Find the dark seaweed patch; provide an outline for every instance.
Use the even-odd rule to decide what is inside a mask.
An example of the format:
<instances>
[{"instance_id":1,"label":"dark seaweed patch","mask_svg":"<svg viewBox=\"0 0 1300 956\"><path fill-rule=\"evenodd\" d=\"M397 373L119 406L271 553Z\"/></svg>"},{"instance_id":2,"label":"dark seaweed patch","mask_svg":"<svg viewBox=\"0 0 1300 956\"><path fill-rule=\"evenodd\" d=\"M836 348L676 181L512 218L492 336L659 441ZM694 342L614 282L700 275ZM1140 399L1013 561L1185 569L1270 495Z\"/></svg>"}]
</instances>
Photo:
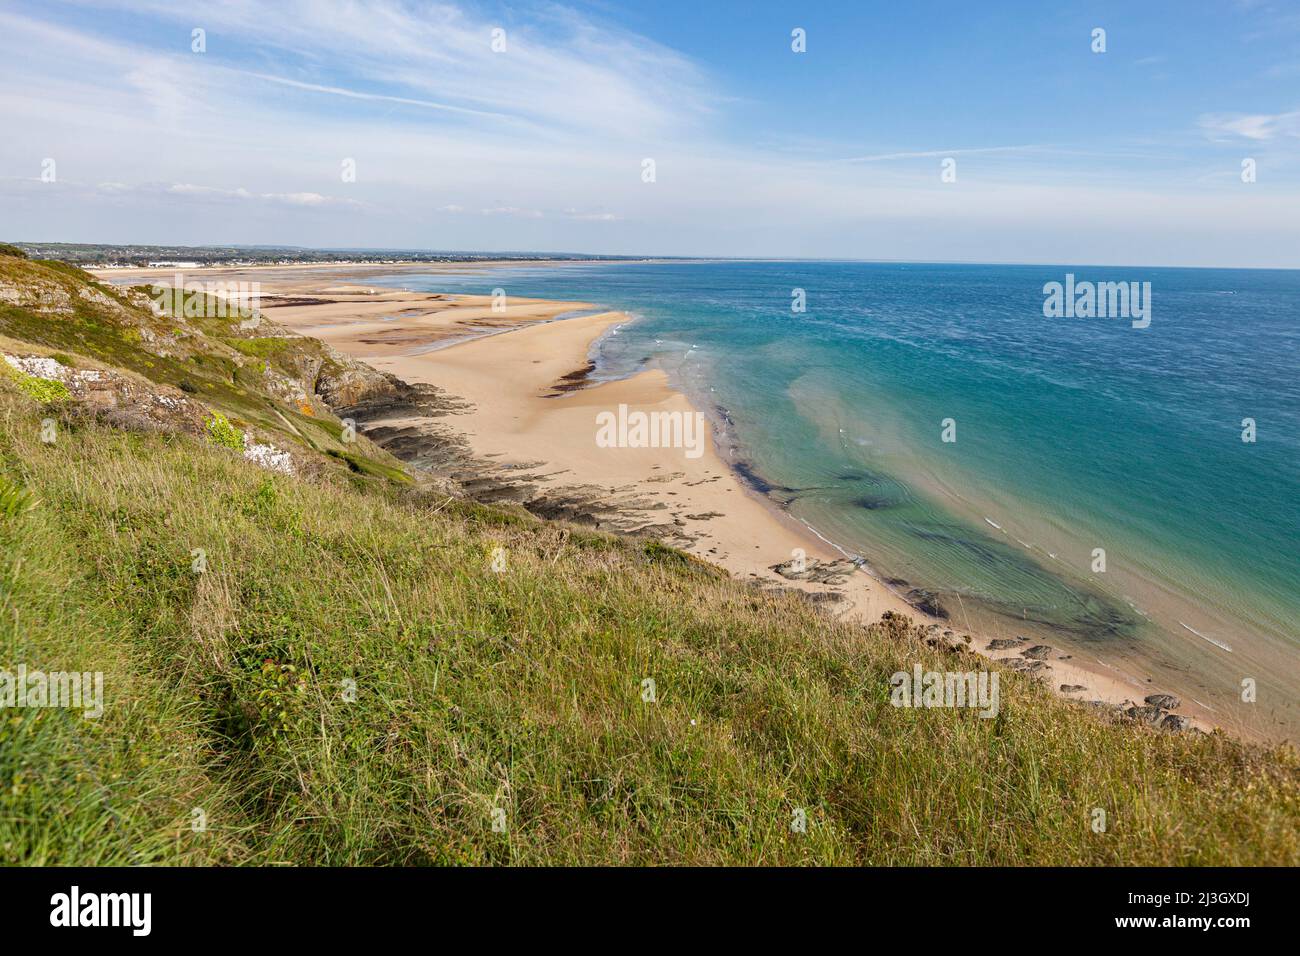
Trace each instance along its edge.
<instances>
[{"instance_id":1,"label":"dark seaweed patch","mask_svg":"<svg viewBox=\"0 0 1300 956\"><path fill-rule=\"evenodd\" d=\"M894 507L898 504L897 500L888 496L880 495L861 495L851 500L853 504L866 510L882 510Z\"/></svg>"},{"instance_id":2,"label":"dark seaweed patch","mask_svg":"<svg viewBox=\"0 0 1300 956\"><path fill-rule=\"evenodd\" d=\"M763 494L770 494L775 493L792 497L796 496L801 493L801 489L792 488L788 486L778 485L769 482L757 473L751 464L742 460L738 460L732 463L733 468L743 481L755 490Z\"/></svg>"},{"instance_id":3,"label":"dark seaweed patch","mask_svg":"<svg viewBox=\"0 0 1300 956\"><path fill-rule=\"evenodd\" d=\"M942 619L947 620L950 615L940 602L938 593L920 588L913 588L904 595L905 600L914 607L929 615Z\"/></svg>"}]
</instances>

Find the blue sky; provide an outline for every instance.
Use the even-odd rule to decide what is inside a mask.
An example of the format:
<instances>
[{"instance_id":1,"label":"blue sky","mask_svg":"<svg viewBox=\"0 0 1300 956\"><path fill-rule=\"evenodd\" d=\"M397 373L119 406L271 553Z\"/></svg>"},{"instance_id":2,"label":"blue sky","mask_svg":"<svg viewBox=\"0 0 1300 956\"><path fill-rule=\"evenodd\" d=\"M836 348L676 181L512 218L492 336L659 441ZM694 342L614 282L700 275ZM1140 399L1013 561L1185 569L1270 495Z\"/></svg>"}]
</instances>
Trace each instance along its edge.
<instances>
[{"instance_id":1,"label":"blue sky","mask_svg":"<svg viewBox=\"0 0 1300 956\"><path fill-rule=\"evenodd\" d=\"M248 243L655 254L1300 267L1300 2L1045 3L1041 2L665 2L473 3L194 0L54 1L0 6L0 121L11 134L0 141L0 238L111 242ZM790 50L795 27L807 31L807 52ZM1106 52L1092 52L1094 28L1105 29ZM1256 182L1241 182L1245 159L1255 160ZM196 27L206 33L206 51L191 50ZM493 29L505 30L505 50L492 50ZM655 160L655 182L643 181L644 160ZM941 179L944 160L954 161L955 182Z\"/></svg>"}]
</instances>

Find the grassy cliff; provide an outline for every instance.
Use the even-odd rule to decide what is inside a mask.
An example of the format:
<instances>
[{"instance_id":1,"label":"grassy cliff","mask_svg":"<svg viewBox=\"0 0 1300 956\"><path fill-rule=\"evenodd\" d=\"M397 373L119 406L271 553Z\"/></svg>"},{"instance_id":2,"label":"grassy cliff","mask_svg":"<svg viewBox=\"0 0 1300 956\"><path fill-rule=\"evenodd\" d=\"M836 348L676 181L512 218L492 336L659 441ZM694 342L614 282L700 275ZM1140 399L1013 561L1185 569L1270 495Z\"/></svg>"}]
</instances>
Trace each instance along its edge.
<instances>
[{"instance_id":1,"label":"grassy cliff","mask_svg":"<svg viewBox=\"0 0 1300 956\"><path fill-rule=\"evenodd\" d=\"M888 677L917 663L942 671L992 666L959 652L936 649L897 619L867 629L834 621L798 598L760 593L681 553L449 497L407 477L377 449L331 444L336 421L309 386L298 421L277 379L240 377L256 359L223 341L230 329L186 327L191 356L112 350L134 323L171 322L65 268L0 256L0 290L50 281L83 302L79 287L107 296L135 318L98 303L56 314L0 297L0 352L61 356L75 367L114 368L147 391L191 382L188 399L287 445L304 465L292 476L267 471L198 429L145 427L89 409L73 394L34 392L22 375L0 375L0 668L103 672L105 712L96 720L68 708L0 710L0 862L45 864L254 863L1276 864L1300 862L1300 765L1293 750L1264 751L1217 735L1173 734L1097 716L1013 672L1002 673L1001 714L989 721L968 710L892 708ZM376 469L353 468L329 451L362 454ZM791 829L796 809L806 814L806 833ZM1092 828L1098 807L1107 813L1104 833ZM276 354L319 347L304 339Z\"/></svg>"}]
</instances>

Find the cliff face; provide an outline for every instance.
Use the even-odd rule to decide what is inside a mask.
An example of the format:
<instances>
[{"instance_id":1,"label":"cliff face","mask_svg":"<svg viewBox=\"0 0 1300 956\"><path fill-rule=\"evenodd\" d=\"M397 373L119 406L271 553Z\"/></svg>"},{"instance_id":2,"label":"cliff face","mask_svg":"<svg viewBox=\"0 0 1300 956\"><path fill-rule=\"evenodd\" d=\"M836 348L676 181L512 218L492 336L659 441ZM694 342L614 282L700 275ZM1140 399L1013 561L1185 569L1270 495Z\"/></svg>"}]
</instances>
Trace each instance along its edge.
<instances>
[{"instance_id":1,"label":"cliff face","mask_svg":"<svg viewBox=\"0 0 1300 956\"><path fill-rule=\"evenodd\" d=\"M115 288L70 265L0 254L0 350L9 367L68 386L74 403L64 414L92 415L121 427L207 435L214 413L229 421L246 447L253 461L288 455L296 474L345 471L360 480L405 483L486 503L518 506L540 517L561 519L594 528L672 540L673 525L650 525L612 505L604 488L543 488L529 469L505 469L492 462L473 459L463 439L441 421L465 406L432 385L412 385L344 356L322 342L299 335L258 313L241 311L201 293L154 293L149 287Z\"/></svg>"},{"instance_id":2,"label":"cliff face","mask_svg":"<svg viewBox=\"0 0 1300 956\"><path fill-rule=\"evenodd\" d=\"M365 437L364 428L349 428L335 409L381 405L402 394L402 383L338 354L321 342L298 335L257 313L242 311L204 294L154 295L146 288L117 289L63 263L30 260L0 250L0 349L10 373L63 384L78 413L99 417L123 427L202 434L215 413L224 417L252 445L264 444L290 454L310 470L335 467L367 479L404 483L413 480L399 462Z\"/></svg>"}]
</instances>

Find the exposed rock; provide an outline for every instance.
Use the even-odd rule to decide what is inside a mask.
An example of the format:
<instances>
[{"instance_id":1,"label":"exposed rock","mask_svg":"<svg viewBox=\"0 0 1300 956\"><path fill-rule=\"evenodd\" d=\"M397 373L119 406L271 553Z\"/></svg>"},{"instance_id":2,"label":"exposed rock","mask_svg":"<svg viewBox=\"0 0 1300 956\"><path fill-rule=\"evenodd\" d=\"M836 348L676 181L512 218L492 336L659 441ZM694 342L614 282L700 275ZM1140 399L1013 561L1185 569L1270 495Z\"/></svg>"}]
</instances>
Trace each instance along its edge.
<instances>
[{"instance_id":1,"label":"exposed rock","mask_svg":"<svg viewBox=\"0 0 1300 956\"><path fill-rule=\"evenodd\" d=\"M1004 657L996 659L1001 663L1005 664L1011 669L1022 673L1037 674L1051 669L1049 664L1041 660L1028 660L1018 657Z\"/></svg>"},{"instance_id":2,"label":"exposed rock","mask_svg":"<svg viewBox=\"0 0 1300 956\"><path fill-rule=\"evenodd\" d=\"M119 311L122 305L103 292L96 289L92 286L82 286L77 289L80 298L111 311Z\"/></svg>"},{"instance_id":3,"label":"exposed rock","mask_svg":"<svg viewBox=\"0 0 1300 956\"><path fill-rule=\"evenodd\" d=\"M807 591L799 589L795 589L801 598L815 605L828 604L836 604L841 603L847 600L847 596L838 591Z\"/></svg>"},{"instance_id":4,"label":"exposed rock","mask_svg":"<svg viewBox=\"0 0 1300 956\"><path fill-rule=\"evenodd\" d=\"M1082 702L1085 706L1111 713L1119 713L1123 711L1123 706L1097 699Z\"/></svg>"},{"instance_id":5,"label":"exposed rock","mask_svg":"<svg viewBox=\"0 0 1300 956\"><path fill-rule=\"evenodd\" d=\"M4 360L12 367L28 375L43 379L61 382L67 384L74 372L52 358L40 356L19 356L4 354Z\"/></svg>"},{"instance_id":6,"label":"exposed rock","mask_svg":"<svg viewBox=\"0 0 1300 956\"><path fill-rule=\"evenodd\" d=\"M855 567L852 561L844 559L829 562L824 562L814 558L804 558L801 562L794 559L783 563L771 566L771 570L789 580L795 580L832 585L840 585L845 584Z\"/></svg>"},{"instance_id":7,"label":"exposed rock","mask_svg":"<svg viewBox=\"0 0 1300 956\"><path fill-rule=\"evenodd\" d=\"M1159 724L1161 719L1167 715L1161 708L1150 705L1139 706L1135 705L1128 708L1124 713L1131 719L1155 725Z\"/></svg>"},{"instance_id":8,"label":"exposed rock","mask_svg":"<svg viewBox=\"0 0 1300 956\"><path fill-rule=\"evenodd\" d=\"M412 399L421 397L421 390L394 377L340 356L332 355L313 371L313 391L342 418L344 408L363 409L372 414L383 410L387 405L407 403Z\"/></svg>"},{"instance_id":9,"label":"exposed rock","mask_svg":"<svg viewBox=\"0 0 1300 956\"><path fill-rule=\"evenodd\" d=\"M1178 697L1168 694L1154 694L1146 697L1144 701L1146 704L1166 710L1174 710L1182 706L1182 702Z\"/></svg>"},{"instance_id":10,"label":"exposed rock","mask_svg":"<svg viewBox=\"0 0 1300 956\"><path fill-rule=\"evenodd\" d=\"M79 367L71 368L45 356L19 356L4 354L3 358L8 365L28 375L65 384L74 402L66 414L91 416L114 426L135 431L179 431L197 435L204 434L204 406L188 399L181 390L157 383L143 383L130 376L106 369Z\"/></svg>"},{"instance_id":11,"label":"exposed rock","mask_svg":"<svg viewBox=\"0 0 1300 956\"><path fill-rule=\"evenodd\" d=\"M244 447L243 457L248 460L266 469L289 475L295 474L295 470L292 456L289 452L278 449L274 445L256 443L249 434L245 433L243 437Z\"/></svg>"},{"instance_id":12,"label":"exposed rock","mask_svg":"<svg viewBox=\"0 0 1300 956\"><path fill-rule=\"evenodd\" d=\"M938 626L931 625L926 629L924 643L928 646L950 652L961 652L968 651L970 639L968 635L958 635L949 630L939 633Z\"/></svg>"},{"instance_id":13,"label":"exposed rock","mask_svg":"<svg viewBox=\"0 0 1300 956\"><path fill-rule=\"evenodd\" d=\"M1007 638L998 638L991 641L988 646L988 650L1000 650L1013 649L1020 646L1025 643L1025 639L1021 638L1005 639Z\"/></svg>"},{"instance_id":14,"label":"exposed rock","mask_svg":"<svg viewBox=\"0 0 1300 956\"><path fill-rule=\"evenodd\" d=\"M31 311L47 314L70 314L74 311L68 291L57 283L45 281L36 281L19 284L0 281L0 302L18 306Z\"/></svg>"}]
</instances>

